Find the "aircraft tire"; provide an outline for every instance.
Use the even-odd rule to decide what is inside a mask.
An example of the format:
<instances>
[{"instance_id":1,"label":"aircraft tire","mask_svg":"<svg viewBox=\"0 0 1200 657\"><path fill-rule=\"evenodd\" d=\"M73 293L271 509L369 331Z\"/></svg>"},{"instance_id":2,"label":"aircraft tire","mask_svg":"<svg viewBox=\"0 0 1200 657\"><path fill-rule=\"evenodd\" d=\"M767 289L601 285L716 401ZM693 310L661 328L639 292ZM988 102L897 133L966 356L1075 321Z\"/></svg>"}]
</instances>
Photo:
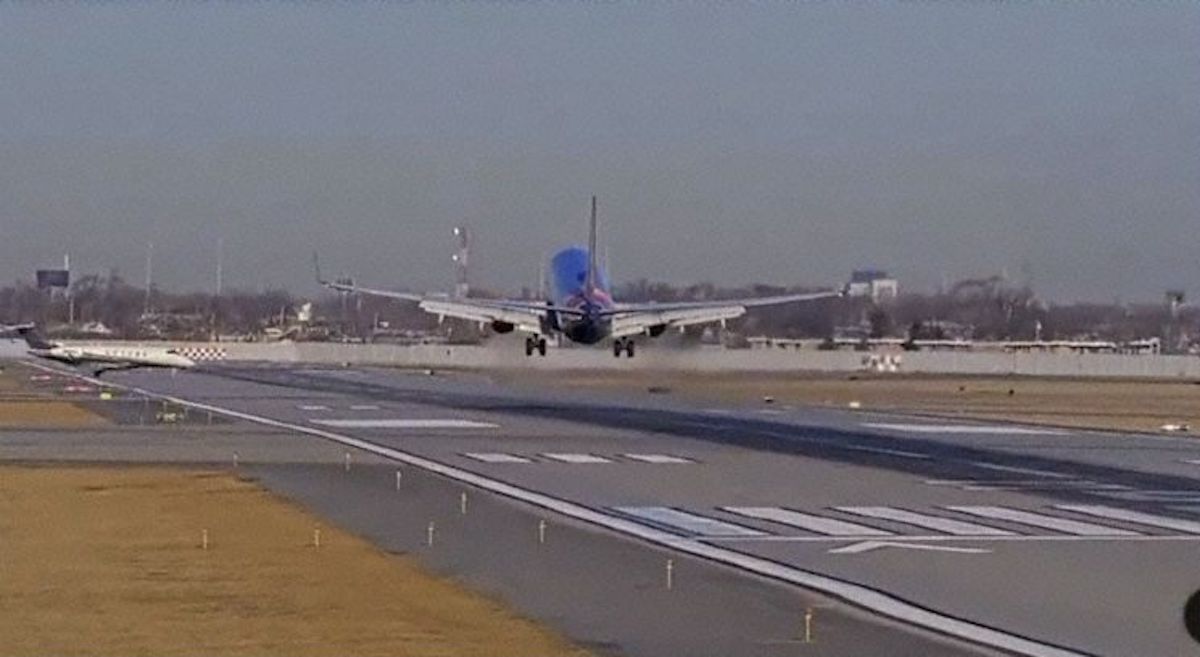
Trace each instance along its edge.
<instances>
[{"instance_id":1,"label":"aircraft tire","mask_svg":"<svg viewBox=\"0 0 1200 657\"><path fill-rule=\"evenodd\" d=\"M547 342L545 338L540 338L537 342L536 346L539 356L543 357L546 356L547 350Z\"/></svg>"},{"instance_id":2,"label":"aircraft tire","mask_svg":"<svg viewBox=\"0 0 1200 657\"><path fill-rule=\"evenodd\" d=\"M629 340L625 346L625 350L627 358L633 358L635 354L635 344L633 340Z\"/></svg>"}]
</instances>

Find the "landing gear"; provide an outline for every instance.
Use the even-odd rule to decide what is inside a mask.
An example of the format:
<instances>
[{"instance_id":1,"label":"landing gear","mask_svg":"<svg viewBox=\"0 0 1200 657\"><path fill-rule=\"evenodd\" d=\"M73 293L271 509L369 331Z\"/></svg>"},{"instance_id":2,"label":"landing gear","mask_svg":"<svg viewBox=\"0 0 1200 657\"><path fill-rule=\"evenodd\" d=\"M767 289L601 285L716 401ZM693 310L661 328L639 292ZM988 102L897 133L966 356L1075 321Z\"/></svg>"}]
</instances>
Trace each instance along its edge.
<instances>
[{"instance_id":1,"label":"landing gear","mask_svg":"<svg viewBox=\"0 0 1200 657\"><path fill-rule=\"evenodd\" d=\"M544 337L536 336L530 336L526 338L525 345L525 353L527 357L532 356L535 351L541 356L545 356L547 352L547 342Z\"/></svg>"},{"instance_id":2,"label":"landing gear","mask_svg":"<svg viewBox=\"0 0 1200 657\"><path fill-rule=\"evenodd\" d=\"M623 338L614 340L613 345L613 356L619 358L623 351L628 358L633 358L635 354L635 342L631 339Z\"/></svg>"}]
</instances>

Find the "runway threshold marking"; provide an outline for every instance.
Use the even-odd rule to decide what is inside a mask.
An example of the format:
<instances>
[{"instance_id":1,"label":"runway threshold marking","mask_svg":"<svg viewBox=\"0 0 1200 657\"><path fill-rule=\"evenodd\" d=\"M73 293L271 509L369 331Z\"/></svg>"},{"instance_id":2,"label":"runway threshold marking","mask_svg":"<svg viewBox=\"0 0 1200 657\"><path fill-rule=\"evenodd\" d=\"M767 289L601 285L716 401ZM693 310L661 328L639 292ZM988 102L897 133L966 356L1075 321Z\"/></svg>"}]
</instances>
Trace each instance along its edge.
<instances>
[{"instance_id":1,"label":"runway threshold marking","mask_svg":"<svg viewBox=\"0 0 1200 657\"><path fill-rule=\"evenodd\" d=\"M767 533L748 527L668 507L652 506L650 507L614 507L615 511L685 532L697 536L710 537L728 537L735 536L742 537L763 536Z\"/></svg>"},{"instance_id":2,"label":"runway threshold marking","mask_svg":"<svg viewBox=\"0 0 1200 657\"><path fill-rule=\"evenodd\" d=\"M896 522L920 527L958 536L998 536L1013 535L1013 532L988 526L914 512L908 510L884 506L849 506L835 508L846 513Z\"/></svg>"},{"instance_id":3,"label":"runway threshold marking","mask_svg":"<svg viewBox=\"0 0 1200 657\"><path fill-rule=\"evenodd\" d=\"M942 424L874 423L861 423L863 427L878 429L916 433L945 434L1019 435L1053 435L1060 436L1071 435L1068 431L1057 429L1024 427L1000 425L964 425Z\"/></svg>"},{"instance_id":4,"label":"runway threshold marking","mask_svg":"<svg viewBox=\"0 0 1200 657\"><path fill-rule=\"evenodd\" d=\"M486 463L532 463L531 459L516 455L505 453L464 453L463 456Z\"/></svg>"},{"instance_id":5,"label":"runway threshold marking","mask_svg":"<svg viewBox=\"0 0 1200 657\"><path fill-rule=\"evenodd\" d=\"M458 419L310 419L311 423L337 428L358 428L369 429L386 428L409 429L471 429L496 428L500 425L492 423Z\"/></svg>"},{"instance_id":6,"label":"runway threshold marking","mask_svg":"<svg viewBox=\"0 0 1200 657\"><path fill-rule=\"evenodd\" d=\"M605 464L612 463L612 460L598 455L587 453L541 453L543 457L560 462L572 464Z\"/></svg>"},{"instance_id":7,"label":"runway threshold marking","mask_svg":"<svg viewBox=\"0 0 1200 657\"><path fill-rule=\"evenodd\" d=\"M893 532L873 527L777 507L756 507L735 506L720 508L731 513L751 518L773 522L828 536L849 537L876 536L893 536Z\"/></svg>"},{"instance_id":8,"label":"runway threshold marking","mask_svg":"<svg viewBox=\"0 0 1200 657\"><path fill-rule=\"evenodd\" d=\"M1055 508L1091 516L1120 521L1200 535L1200 522L1152 514L1102 505L1055 505Z\"/></svg>"},{"instance_id":9,"label":"runway threshold marking","mask_svg":"<svg viewBox=\"0 0 1200 657\"><path fill-rule=\"evenodd\" d=\"M629 459L646 463L657 464L691 464L696 462L687 458L664 454L642 454L626 453L621 456Z\"/></svg>"},{"instance_id":10,"label":"runway threshold marking","mask_svg":"<svg viewBox=\"0 0 1200 657\"><path fill-rule=\"evenodd\" d=\"M1137 532L1052 516L999 506L946 506L947 509L970 515L1058 531L1067 534L1086 536L1130 536L1139 535Z\"/></svg>"},{"instance_id":11,"label":"runway threshold marking","mask_svg":"<svg viewBox=\"0 0 1200 657\"><path fill-rule=\"evenodd\" d=\"M295 424L223 407L151 391L144 388L106 382L74 372L69 372L38 363L23 361L31 367L121 389L146 396L263 425L309 435L368 452L566 516L690 555L726 564L748 572L818 591L896 620L983 645L1030 657L1088 657L1085 653L1024 637L918 606L892 594L831 576L786 565L727 548L691 539L545 494L477 474L408 452L387 447L365 440L313 427Z\"/></svg>"}]
</instances>

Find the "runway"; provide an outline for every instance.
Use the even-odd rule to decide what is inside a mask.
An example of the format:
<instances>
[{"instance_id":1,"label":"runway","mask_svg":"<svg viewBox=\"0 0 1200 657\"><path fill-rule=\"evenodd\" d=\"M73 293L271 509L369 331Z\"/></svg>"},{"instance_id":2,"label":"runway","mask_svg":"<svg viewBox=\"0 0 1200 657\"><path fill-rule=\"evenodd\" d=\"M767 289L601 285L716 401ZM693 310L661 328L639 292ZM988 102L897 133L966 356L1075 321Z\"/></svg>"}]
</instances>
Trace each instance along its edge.
<instances>
[{"instance_id":1,"label":"runway","mask_svg":"<svg viewBox=\"0 0 1200 657\"><path fill-rule=\"evenodd\" d=\"M1195 653L1180 621L1183 602L1200 583L1192 564L1200 544L1200 446L1184 438L1120 435L798 408L705 406L661 395L583 396L578 393L507 388L476 374L433 376L398 371L336 368L226 367L200 373L129 372L112 375L112 381L193 403L288 444L260 459L242 458L265 483L393 549L419 550L431 507L451 518L462 492L469 491L473 529L449 523L446 552L430 551L435 564L488 581L536 615L557 616L570 635L629 654L660 654L665 649L692 654L795 654L812 648L796 641L796 624L808 608L831 630L818 654L987 654L979 644L1028 655L1179 655ZM520 567L485 568L479 558L494 546L519 567L529 556L530 527L546 518L571 547L551 569L577 599ZM396 509L396 469L428 502ZM665 559L678 560L678 590L661 591ZM336 457L321 462L330 451L352 453L352 477ZM286 458L291 445L313 458Z\"/></svg>"}]
</instances>

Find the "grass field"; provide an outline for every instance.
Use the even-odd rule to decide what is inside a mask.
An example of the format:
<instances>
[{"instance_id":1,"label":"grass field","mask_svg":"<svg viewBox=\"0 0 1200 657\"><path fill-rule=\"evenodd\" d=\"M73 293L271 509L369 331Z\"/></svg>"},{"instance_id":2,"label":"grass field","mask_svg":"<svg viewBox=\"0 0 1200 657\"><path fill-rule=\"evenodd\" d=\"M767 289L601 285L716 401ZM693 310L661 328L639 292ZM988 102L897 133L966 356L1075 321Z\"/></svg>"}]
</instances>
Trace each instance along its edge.
<instances>
[{"instance_id":1,"label":"grass field","mask_svg":"<svg viewBox=\"0 0 1200 657\"><path fill-rule=\"evenodd\" d=\"M38 388L30 382L29 377L39 372L29 367L10 363L0 371L0 428L82 428L102 426L109 424L106 419L58 395L55 387ZM61 383L66 384L68 380L64 378Z\"/></svg>"},{"instance_id":2,"label":"grass field","mask_svg":"<svg viewBox=\"0 0 1200 657\"><path fill-rule=\"evenodd\" d=\"M553 378L554 385L598 390L653 391L713 401L760 402L769 395L776 403L844 407L856 401L863 409L916 412L968 418L1009 420L1065 426L1154 432L1164 424L1185 423L1200 432L1200 386L1191 382L1090 380L1036 378L891 375L780 375L775 373L724 375L692 373L631 371L627 372L593 372ZM533 384L534 378L521 375L518 379Z\"/></svg>"},{"instance_id":3,"label":"grass field","mask_svg":"<svg viewBox=\"0 0 1200 657\"><path fill-rule=\"evenodd\" d=\"M321 527L321 547L313 547L313 531L320 521L251 484L222 473L158 469L0 467L0 655L584 655L553 633L460 586L422 571L411 558L388 555L362 540L329 527ZM202 530L208 531L209 548L202 548Z\"/></svg>"}]
</instances>

